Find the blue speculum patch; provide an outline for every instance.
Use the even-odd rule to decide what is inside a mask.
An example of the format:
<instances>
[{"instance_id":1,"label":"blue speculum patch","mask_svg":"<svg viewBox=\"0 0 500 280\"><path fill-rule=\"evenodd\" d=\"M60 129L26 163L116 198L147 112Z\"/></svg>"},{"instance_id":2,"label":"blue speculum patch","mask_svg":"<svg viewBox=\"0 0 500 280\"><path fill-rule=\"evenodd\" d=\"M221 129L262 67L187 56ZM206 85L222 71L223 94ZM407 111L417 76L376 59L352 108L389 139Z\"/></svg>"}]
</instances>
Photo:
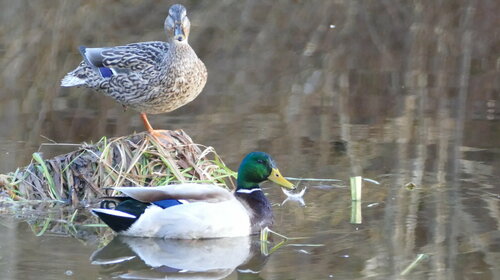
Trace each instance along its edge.
<instances>
[{"instance_id":1,"label":"blue speculum patch","mask_svg":"<svg viewBox=\"0 0 500 280\"><path fill-rule=\"evenodd\" d=\"M153 204L154 204L164 209L170 207L182 204L180 201L172 199L168 199L166 200L162 200L153 202Z\"/></svg>"},{"instance_id":2,"label":"blue speculum patch","mask_svg":"<svg viewBox=\"0 0 500 280\"><path fill-rule=\"evenodd\" d=\"M112 73L111 69L104 67L99 67L100 75L101 73L102 77L107 78L111 77L113 75L113 71Z\"/></svg>"}]
</instances>

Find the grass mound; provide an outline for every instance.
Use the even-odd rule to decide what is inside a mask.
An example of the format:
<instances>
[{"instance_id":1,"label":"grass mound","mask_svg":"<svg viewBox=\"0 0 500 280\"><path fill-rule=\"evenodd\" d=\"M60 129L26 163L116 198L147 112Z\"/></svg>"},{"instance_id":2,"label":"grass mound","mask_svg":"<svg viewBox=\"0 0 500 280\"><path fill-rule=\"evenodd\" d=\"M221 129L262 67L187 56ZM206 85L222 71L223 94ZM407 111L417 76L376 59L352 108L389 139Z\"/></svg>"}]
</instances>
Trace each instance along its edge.
<instances>
[{"instance_id":1,"label":"grass mound","mask_svg":"<svg viewBox=\"0 0 500 280\"><path fill-rule=\"evenodd\" d=\"M80 203L92 203L96 198L105 195L105 188L123 186L154 186L186 182L200 182L218 184L222 186L235 187L232 178L237 174L226 167L213 148L193 143L190 137L182 130L162 132L173 140L167 147L159 143L147 133L141 133L128 136L109 139L105 138L94 144L84 144L78 150L49 159L42 159L41 155L37 153L33 154L33 160L28 166L18 169L14 172L0 175L0 188L14 200L50 200L63 201L77 207Z\"/></svg>"}]
</instances>

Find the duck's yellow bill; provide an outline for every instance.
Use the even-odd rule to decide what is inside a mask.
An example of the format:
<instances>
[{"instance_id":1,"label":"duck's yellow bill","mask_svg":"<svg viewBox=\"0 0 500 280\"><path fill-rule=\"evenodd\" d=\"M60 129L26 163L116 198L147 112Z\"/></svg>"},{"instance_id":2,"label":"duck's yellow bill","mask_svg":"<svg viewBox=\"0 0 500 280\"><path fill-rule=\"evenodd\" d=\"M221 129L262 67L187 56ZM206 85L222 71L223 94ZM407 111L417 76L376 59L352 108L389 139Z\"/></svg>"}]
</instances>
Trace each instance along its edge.
<instances>
[{"instance_id":1,"label":"duck's yellow bill","mask_svg":"<svg viewBox=\"0 0 500 280\"><path fill-rule=\"evenodd\" d=\"M283 177L278 169L274 168L273 168L271 173L268 178L268 180L269 180L288 189L294 189L295 187L294 185Z\"/></svg>"}]
</instances>

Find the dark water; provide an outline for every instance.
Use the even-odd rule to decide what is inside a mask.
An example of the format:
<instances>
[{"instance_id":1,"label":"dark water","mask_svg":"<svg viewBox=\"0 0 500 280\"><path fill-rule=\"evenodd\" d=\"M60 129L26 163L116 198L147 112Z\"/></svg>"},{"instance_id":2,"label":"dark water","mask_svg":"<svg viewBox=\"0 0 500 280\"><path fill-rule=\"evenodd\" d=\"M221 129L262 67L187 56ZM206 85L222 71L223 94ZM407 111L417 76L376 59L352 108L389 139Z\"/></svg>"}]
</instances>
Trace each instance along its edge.
<instances>
[{"instance_id":1,"label":"dark water","mask_svg":"<svg viewBox=\"0 0 500 280\"><path fill-rule=\"evenodd\" d=\"M290 237L307 237L292 242L265 258L250 240L192 244L129 240L115 240L99 254L94 252L112 240L109 232L104 239L88 233L88 229L77 227L72 238L63 227L36 237L44 223L29 213L16 220L8 210L0 219L0 279L107 279L115 277L158 278L194 277L242 279L500 279L500 52L500 2L495 0L473 1L439 1L185 1L192 24L190 43L208 67L209 77L203 93L192 103L174 112L150 117L154 127L170 129L183 129L197 142L214 147L233 169L247 151L264 150L273 155L285 175L296 177L337 178L344 182L302 182L307 187L303 205L295 200L281 204L286 197L278 188L266 185L276 216L275 230ZM73 146L39 146L43 143L75 143L96 141L103 136L120 136L143 130L137 113L127 110L105 97L83 89L60 89L59 80L80 61L78 45L99 46L163 39L162 26L170 1L4 1L0 6L0 173L10 172L29 163L32 153L40 149L48 157L73 150ZM350 175L376 179L381 185L364 183L361 224L350 223L352 206L348 190L331 184L347 185ZM98 265L100 260L131 257L119 264ZM401 275L420 254L426 254L411 270ZM252 263L236 268L245 256L252 259ZM417 187L411 189L404 186L411 182ZM238 254L228 259L228 252ZM175 265L181 272L169 268ZM260 273L249 273L250 268Z\"/></svg>"}]
</instances>

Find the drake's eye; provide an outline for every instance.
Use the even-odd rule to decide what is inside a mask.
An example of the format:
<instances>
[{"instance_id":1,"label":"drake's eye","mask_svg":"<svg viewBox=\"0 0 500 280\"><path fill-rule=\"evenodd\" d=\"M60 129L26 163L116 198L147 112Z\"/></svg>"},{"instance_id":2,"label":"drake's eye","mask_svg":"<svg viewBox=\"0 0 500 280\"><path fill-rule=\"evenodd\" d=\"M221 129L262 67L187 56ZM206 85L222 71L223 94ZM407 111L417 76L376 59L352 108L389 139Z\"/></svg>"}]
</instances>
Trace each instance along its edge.
<instances>
[{"instance_id":1,"label":"drake's eye","mask_svg":"<svg viewBox=\"0 0 500 280\"><path fill-rule=\"evenodd\" d=\"M262 159L258 159L257 162L261 164L265 163L264 162Z\"/></svg>"}]
</instances>

